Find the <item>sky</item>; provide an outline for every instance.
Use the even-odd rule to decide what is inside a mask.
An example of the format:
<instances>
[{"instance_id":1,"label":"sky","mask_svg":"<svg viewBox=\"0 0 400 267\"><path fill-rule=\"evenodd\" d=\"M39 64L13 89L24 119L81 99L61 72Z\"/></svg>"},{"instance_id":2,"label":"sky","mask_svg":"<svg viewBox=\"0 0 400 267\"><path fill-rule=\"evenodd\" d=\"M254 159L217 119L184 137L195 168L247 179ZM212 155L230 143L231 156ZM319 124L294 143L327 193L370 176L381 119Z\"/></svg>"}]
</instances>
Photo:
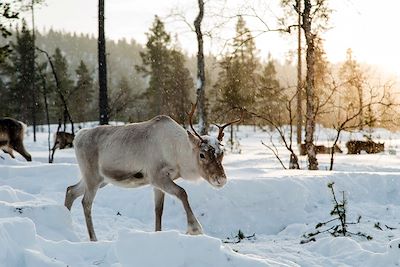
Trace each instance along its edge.
<instances>
[{"instance_id":1,"label":"sky","mask_svg":"<svg viewBox=\"0 0 400 267\"><path fill-rule=\"evenodd\" d=\"M346 50L351 47L355 59L360 62L376 65L386 72L399 76L400 62L397 55L400 44L400 39L396 36L400 22L400 17L398 13L400 9L400 1L390 0L336 0L329 2L333 11L330 19L329 28L323 36L325 40L325 49L329 60L336 63L344 60L346 56ZM157 14L166 21L167 30L178 36L180 46L190 54L194 54L197 48L195 35L189 29L185 23L174 17L169 16L175 10L182 12L190 23L194 20L197 12L197 0L148 0L144 1L126 0L106 0L106 36L111 39L134 39L143 45L146 41L146 34L154 19L154 15ZM97 0L46 0L46 4L37 9L35 21L39 30L52 28L61 30L97 34ZM269 53L276 59L283 61L288 58L288 51L296 48L295 35L288 36L274 32L268 32L256 38L256 43L261 57L266 58ZM234 19L232 22L225 25L218 32L214 32L215 40L205 39L206 52L221 53L225 42L220 40L234 36ZM255 0L246 2L257 7L256 12L267 22L272 24L277 16L277 0L266 1ZM237 6L243 6L243 1L235 0L226 0L224 11L219 13L228 16L234 14ZM249 19L248 26L256 31L266 28L259 22ZM209 5L219 1L208 1ZM260 6L260 2L264 7L264 12ZM248 10L244 9L248 13L252 13ZM204 26L209 28L213 26Z\"/></svg>"}]
</instances>

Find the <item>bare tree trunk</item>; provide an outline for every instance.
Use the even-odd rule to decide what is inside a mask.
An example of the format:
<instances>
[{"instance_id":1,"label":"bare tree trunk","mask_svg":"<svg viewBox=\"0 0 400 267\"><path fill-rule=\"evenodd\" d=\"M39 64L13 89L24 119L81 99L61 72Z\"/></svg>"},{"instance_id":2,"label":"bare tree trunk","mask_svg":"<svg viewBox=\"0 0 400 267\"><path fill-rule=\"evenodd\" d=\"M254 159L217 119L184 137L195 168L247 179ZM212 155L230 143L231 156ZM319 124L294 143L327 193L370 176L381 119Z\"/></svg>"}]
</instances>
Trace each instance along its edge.
<instances>
[{"instance_id":1,"label":"bare tree trunk","mask_svg":"<svg viewBox=\"0 0 400 267\"><path fill-rule=\"evenodd\" d=\"M234 134L233 125L230 125L230 137L229 141L231 146L231 152L233 152L233 148L234 142L233 140L234 136L233 136Z\"/></svg>"},{"instance_id":2,"label":"bare tree trunk","mask_svg":"<svg viewBox=\"0 0 400 267\"><path fill-rule=\"evenodd\" d=\"M311 4L310 0L304 0L303 22L302 26L304 31L307 47L306 60L307 65L306 86L306 134L305 141L308 158L308 170L318 170L318 162L316 156L315 147L313 143L315 128L314 96L314 72L315 58L314 41L316 36L312 32L311 24L312 20L310 12L311 10Z\"/></svg>"},{"instance_id":3,"label":"bare tree trunk","mask_svg":"<svg viewBox=\"0 0 400 267\"><path fill-rule=\"evenodd\" d=\"M360 109L362 110L360 114L359 119L360 130L363 130L364 118L364 113L362 109L361 108L364 104L363 97L363 90L360 84L357 84L358 88L357 88L359 100L359 105Z\"/></svg>"},{"instance_id":4,"label":"bare tree trunk","mask_svg":"<svg viewBox=\"0 0 400 267\"><path fill-rule=\"evenodd\" d=\"M197 99L198 105L197 105L199 121L199 130L201 135L205 135L208 131L207 126L207 118L205 102L205 67L203 47L203 36L201 30L201 23L204 16L204 0L198 0L199 12L194 22L198 45L197 62Z\"/></svg>"},{"instance_id":5,"label":"bare tree trunk","mask_svg":"<svg viewBox=\"0 0 400 267\"><path fill-rule=\"evenodd\" d=\"M303 120L302 111L302 68L301 37L301 1L303 0L297 0L298 24L298 56L297 77L297 131L297 142L298 146L300 146L302 142L302 118Z\"/></svg>"},{"instance_id":6,"label":"bare tree trunk","mask_svg":"<svg viewBox=\"0 0 400 267\"><path fill-rule=\"evenodd\" d=\"M329 170L331 171L333 170L334 158L335 149L334 149L339 139L341 132L343 128L339 127L337 130L336 136L334 141L332 145L330 159L330 165Z\"/></svg>"},{"instance_id":7,"label":"bare tree trunk","mask_svg":"<svg viewBox=\"0 0 400 267\"><path fill-rule=\"evenodd\" d=\"M32 102L33 100L32 107L32 112L31 117L32 115L33 133L33 139L35 143L36 141L36 129L37 125L36 116L36 104L37 106L36 94L35 89L36 91L35 84L35 33L34 12L34 0L31 1L31 6L32 26L32 38L33 42L32 47L33 45L32 54L32 64L31 68L33 80L32 81L31 87L32 95Z\"/></svg>"},{"instance_id":8,"label":"bare tree trunk","mask_svg":"<svg viewBox=\"0 0 400 267\"><path fill-rule=\"evenodd\" d=\"M104 27L104 0L99 0L98 5L98 32L99 30L98 37L98 58L99 80L99 117L100 125L108 124L108 107L107 84L107 76L106 53L106 49Z\"/></svg>"}]
</instances>

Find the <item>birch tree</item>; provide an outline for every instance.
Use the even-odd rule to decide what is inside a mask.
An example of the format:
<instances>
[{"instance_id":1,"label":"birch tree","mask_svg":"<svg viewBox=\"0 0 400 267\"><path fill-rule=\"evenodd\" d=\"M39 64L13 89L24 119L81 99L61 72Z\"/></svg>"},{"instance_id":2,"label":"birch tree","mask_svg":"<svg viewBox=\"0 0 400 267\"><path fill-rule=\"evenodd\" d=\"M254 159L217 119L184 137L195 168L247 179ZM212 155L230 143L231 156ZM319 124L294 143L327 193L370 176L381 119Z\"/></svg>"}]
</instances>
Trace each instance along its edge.
<instances>
[{"instance_id":1,"label":"birch tree","mask_svg":"<svg viewBox=\"0 0 400 267\"><path fill-rule=\"evenodd\" d=\"M197 106L199 122L199 130L201 135L204 135L208 133L207 126L208 128L207 121L207 115L205 103L205 85L206 81L205 70L205 66L203 46L203 35L201 29L201 25L204 15L204 0L198 0L199 12L194 22L194 24L197 40L198 47L197 60L197 82L196 86L197 102Z\"/></svg>"}]
</instances>

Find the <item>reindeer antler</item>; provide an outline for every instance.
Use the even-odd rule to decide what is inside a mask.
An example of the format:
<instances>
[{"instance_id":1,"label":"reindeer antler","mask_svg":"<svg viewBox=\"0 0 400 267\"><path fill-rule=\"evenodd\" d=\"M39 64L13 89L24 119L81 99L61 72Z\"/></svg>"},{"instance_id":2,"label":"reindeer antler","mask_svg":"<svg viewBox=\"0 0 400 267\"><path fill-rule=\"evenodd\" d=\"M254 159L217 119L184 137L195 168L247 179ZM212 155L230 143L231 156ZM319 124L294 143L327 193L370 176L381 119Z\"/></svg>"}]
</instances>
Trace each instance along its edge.
<instances>
[{"instance_id":1,"label":"reindeer antler","mask_svg":"<svg viewBox=\"0 0 400 267\"><path fill-rule=\"evenodd\" d=\"M192 107L191 112L189 114L189 120L190 126L195 135L201 140L202 143L204 141L201 136L197 133L193 126L192 122L192 118L194 113L196 109L197 104L197 100L195 104L191 103Z\"/></svg>"},{"instance_id":2,"label":"reindeer antler","mask_svg":"<svg viewBox=\"0 0 400 267\"><path fill-rule=\"evenodd\" d=\"M232 124L241 122L243 120L243 116L244 112L245 111L241 110L241 114L240 118L232 121L221 126L216 124L213 125L216 125L219 129L219 131L217 139L221 142L222 141L224 136L224 132L223 132L226 127Z\"/></svg>"}]
</instances>

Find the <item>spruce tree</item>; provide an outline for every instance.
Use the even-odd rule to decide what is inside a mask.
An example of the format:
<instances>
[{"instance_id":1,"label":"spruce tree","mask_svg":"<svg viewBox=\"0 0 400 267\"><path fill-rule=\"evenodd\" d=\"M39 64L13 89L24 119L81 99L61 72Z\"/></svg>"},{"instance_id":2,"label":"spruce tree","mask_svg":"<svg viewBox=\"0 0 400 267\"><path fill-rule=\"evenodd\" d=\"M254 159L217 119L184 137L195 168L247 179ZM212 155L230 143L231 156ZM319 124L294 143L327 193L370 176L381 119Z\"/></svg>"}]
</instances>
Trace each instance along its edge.
<instances>
[{"instance_id":1,"label":"spruce tree","mask_svg":"<svg viewBox=\"0 0 400 267\"><path fill-rule=\"evenodd\" d=\"M236 35L233 41L233 50L232 59L235 63L233 64L238 68L239 74L237 81L239 84L240 90L240 94L242 97L242 101L244 101L240 104L244 107L249 107L253 105L255 100L256 76L257 76L256 71L257 67L259 67L259 62L257 56L257 52L254 40L250 30L247 26L242 16L239 16L238 21L236 25Z\"/></svg>"},{"instance_id":2,"label":"spruce tree","mask_svg":"<svg viewBox=\"0 0 400 267\"><path fill-rule=\"evenodd\" d=\"M56 89L52 88L54 93L52 97L53 97L53 102L54 104L53 109L55 109L56 115L56 121L62 118L65 123L67 120L62 101L59 95L61 93L67 103L68 108L70 108L70 103L74 101L71 97L72 92L74 87L74 83L70 76L69 69L69 65L66 57L62 54L61 50L57 47L52 58L53 63L55 71L57 75L60 87L60 92L56 92ZM55 84L54 80L51 84Z\"/></svg>"},{"instance_id":3,"label":"spruce tree","mask_svg":"<svg viewBox=\"0 0 400 267\"><path fill-rule=\"evenodd\" d=\"M169 115L182 125L184 125L186 121L186 115L190 107L190 91L194 89L194 85L193 80L188 69L184 65L185 61L184 56L180 51L176 50L171 50L170 55L171 59L169 69L170 74L168 78L168 82L166 85L166 96L164 100L167 107L167 114Z\"/></svg>"},{"instance_id":4,"label":"spruce tree","mask_svg":"<svg viewBox=\"0 0 400 267\"><path fill-rule=\"evenodd\" d=\"M80 64L76 70L75 69L77 79L75 87L70 99L71 99L70 103L72 116L74 117L77 122L83 122L89 120L88 114L90 114L91 106L92 102L93 104L94 93L95 95L93 79L85 63L81 60Z\"/></svg>"},{"instance_id":5,"label":"spruce tree","mask_svg":"<svg viewBox=\"0 0 400 267\"><path fill-rule=\"evenodd\" d=\"M253 107L255 102L257 74L256 70L259 64L257 53L253 37L242 16L239 16L236 26L236 34L232 44L231 51L220 61L221 70L219 74L219 79L215 87L220 92L219 101L221 104L216 107L214 111L219 114L224 115L228 111L233 109L244 108L248 109ZM234 145L233 137L234 137L233 127L231 124L230 131L230 143L232 150ZM225 116L220 116L225 120L227 119ZM240 114L234 114L237 116Z\"/></svg>"},{"instance_id":6,"label":"spruce tree","mask_svg":"<svg viewBox=\"0 0 400 267\"><path fill-rule=\"evenodd\" d=\"M0 2L0 35L5 39L11 36L13 34L12 33L9 29L7 23L8 25L9 20L13 20L18 19L19 15L19 14L12 5L12 3L8 3ZM9 44L3 44L5 45L0 45L0 63L3 63L8 55L12 52L11 47Z\"/></svg>"},{"instance_id":7,"label":"spruce tree","mask_svg":"<svg viewBox=\"0 0 400 267\"><path fill-rule=\"evenodd\" d=\"M220 63L222 71L220 73L219 81L216 85L217 89L221 92L221 101L224 105L223 111L230 108L239 107L247 108L252 106L255 101L255 92L257 77L256 70L259 64L256 54L257 53L254 41L250 31L246 26L244 19L240 15L236 27L236 34L232 46L232 52L226 55Z\"/></svg>"},{"instance_id":8,"label":"spruce tree","mask_svg":"<svg viewBox=\"0 0 400 267\"><path fill-rule=\"evenodd\" d=\"M0 76L0 99L6 103L8 103L9 102L8 97L8 89L6 85L6 84ZM10 116L11 113L9 109L9 105L0 105L0 117Z\"/></svg>"},{"instance_id":9,"label":"spruce tree","mask_svg":"<svg viewBox=\"0 0 400 267\"><path fill-rule=\"evenodd\" d=\"M10 111L19 119L29 124L33 124L33 115L36 115L37 107L40 101L34 101L35 92L32 92L33 89L31 85L35 82L36 77L31 68L35 61L34 57L33 37L27 27L25 20L23 20L21 30L20 32L17 28L16 42L12 44L13 52L10 56L6 69L10 78L8 84L9 91L8 96Z\"/></svg>"},{"instance_id":10,"label":"spruce tree","mask_svg":"<svg viewBox=\"0 0 400 267\"><path fill-rule=\"evenodd\" d=\"M171 37L166 31L163 22L162 22L157 15L150 30L146 35L148 39L145 51L140 53L142 61L142 66L136 66L138 72L143 73L144 77L149 77L149 82L147 90L145 94L149 104L149 115L152 116L165 113L167 108L163 103L163 99L165 99L167 93L166 89L169 72L168 66L170 62L170 51Z\"/></svg>"},{"instance_id":11,"label":"spruce tree","mask_svg":"<svg viewBox=\"0 0 400 267\"><path fill-rule=\"evenodd\" d=\"M337 96L334 87L335 85L332 79L330 63L328 61L324 50L323 43L322 39L316 37L315 44L315 80L314 84L315 88L314 100L315 104L315 116L317 121L327 126L327 127L331 127L333 121L337 119L336 114L331 111L331 107L335 105L335 101ZM330 104L328 108L328 103Z\"/></svg>"},{"instance_id":12,"label":"spruce tree","mask_svg":"<svg viewBox=\"0 0 400 267\"><path fill-rule=\"evenodd\" d=\"M114 120L124 120L124 121L128 120L130 113L129 115L128 107L133 101L132 89L127 78L123 75L116 86L111 88L110 97L110 109L109 113L110 117Z\"/></svg>"},{"instance_id":13,"label":"spruce tree","mask_svg":"<svg viewBox=\"0 0 400 267\"><path fill-rule=\"evenodd\" d=\"M346 60L340 68L339 72L339 76L341 80L344 85L344 92L342 92L342 97L340 105L344 106L348 106L350 110L355 113L359 111L360 109L363 109L364 102L364 85L365 79L364 74L361 69L360 65L353 57L352 50L348 48L347 53ZM357 122L360 126L361 130L364 121L364 117L363 110L361 110L359 117L359 122Z\"/></svg>"},{"instance_id":14,"label":"spruce tree","mask_svg":"<svg viewBox=\"0 0 400 267\"><path fill-rule=\"evenodd\" d=\"M256 108L259 114L270 117L271 121L279 123L286 123L282 120L282 116L285 111L285 106L287 102L287 97L284 92L277 78L277 73L274 62L269 55L268 62L264 66L260 75L259 80L259 84L257 87L257 92L256 96L257 102Z\"/></svg>"}]
</instances>

